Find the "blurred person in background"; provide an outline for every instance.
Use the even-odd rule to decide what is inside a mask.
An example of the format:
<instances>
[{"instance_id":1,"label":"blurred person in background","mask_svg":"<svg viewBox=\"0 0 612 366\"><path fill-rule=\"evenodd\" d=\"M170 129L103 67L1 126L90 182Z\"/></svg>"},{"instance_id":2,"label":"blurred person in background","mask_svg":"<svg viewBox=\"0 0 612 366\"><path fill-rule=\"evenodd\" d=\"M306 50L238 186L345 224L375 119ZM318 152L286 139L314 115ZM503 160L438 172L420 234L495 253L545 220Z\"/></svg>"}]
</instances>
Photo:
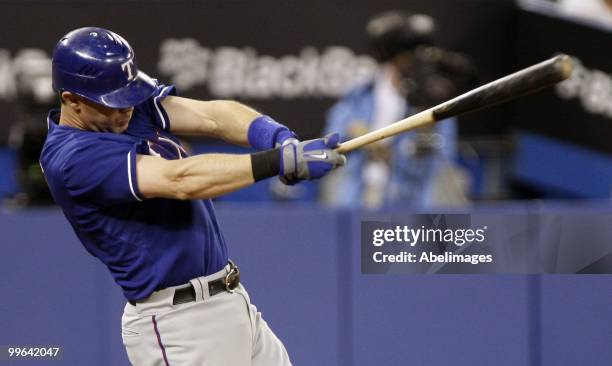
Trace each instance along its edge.
<instances>
[{"instance_id":1,"label":"blurred person in background","mask_svg":"<svg viewBox=\"0 0 612 366\"><path fill-rule=\"evenodd\" d=\"M375 16L368 21L366 29L368 40L381 67L373 79L352 89L329 110L325 131L339 131L343 142L388 125L453 97L462 83L466 81L471 67L466 57L432 46L436 22L432 17L422 14L408 14L394 9ZM396 205L419 207L462 204L466 202L467 178L453 163L456 153L457 128L455 119L448 119L430 127L426 127L369 145L353 153L347 165L326 179L323 183L321 201L333 206L378 208Z\"/></svg>"},{"instance_id":2,"label":"blurred person in background","mask_svg":"<svg viewBox=\"0 0 612 366\"><path fill-rule=\"evenodd\" d=\"M10 204L17 206L50 205L54 203L40 167L39 158L47 133L47 126L40 122L40 116L45 114L54 105L56 96L51 87L51 58L41 49L27 48L20 51L16 56L13 67L15 74L17 90L17 99L15 103L17 115L16 121L11 125L8 138L8 144L16 153L17 160L15 168L15 172L18 184L18 191L10 202Z\"/></svg>"}]
</instances>

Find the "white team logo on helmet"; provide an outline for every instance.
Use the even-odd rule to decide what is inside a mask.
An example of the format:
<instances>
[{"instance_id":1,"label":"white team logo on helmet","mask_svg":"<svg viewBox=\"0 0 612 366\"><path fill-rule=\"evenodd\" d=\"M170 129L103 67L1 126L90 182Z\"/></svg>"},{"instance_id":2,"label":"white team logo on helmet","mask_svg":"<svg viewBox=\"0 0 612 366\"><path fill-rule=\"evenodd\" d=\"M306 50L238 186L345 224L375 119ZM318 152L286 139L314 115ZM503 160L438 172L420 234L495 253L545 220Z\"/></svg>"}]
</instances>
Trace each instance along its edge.
<instances>
[{"instance_id":1,"label":"white team logo on helmet","mask_svg":"<svg viewBox=\"0 0 612 366\"><path fill-rule=\"evenodd\" d=\"M135 78L134 67L134 63L132 58L124 63L121 64L121 68L125 73L126 71L128 81L130 81Z\"/></svg>"}]
</instances>

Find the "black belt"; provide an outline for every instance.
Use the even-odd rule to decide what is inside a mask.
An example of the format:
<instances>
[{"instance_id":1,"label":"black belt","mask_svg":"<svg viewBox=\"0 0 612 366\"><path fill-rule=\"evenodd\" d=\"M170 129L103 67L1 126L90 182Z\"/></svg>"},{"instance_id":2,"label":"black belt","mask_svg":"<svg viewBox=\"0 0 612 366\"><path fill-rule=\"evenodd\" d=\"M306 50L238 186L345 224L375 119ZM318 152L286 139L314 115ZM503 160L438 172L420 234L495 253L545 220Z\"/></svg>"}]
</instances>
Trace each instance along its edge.
<instances>
[{"instance_id":1,"label":"black belt","mask_svg":"<svg viewBox=\"0 0 612 366\"><path fill-rule=\"evenodd\" d=\"M229 262L230 270L227 275L218 279L208 282L209 296L213 296L223 292L232 292L240 284L240 272L238 267L230 260ZM173 301L173 305L188 303L196 300L196 290L190 282L188 287L175 290ZM136 305L136 302L131 300L128 302L132 305Z\"/></svg>"}]
</instances>

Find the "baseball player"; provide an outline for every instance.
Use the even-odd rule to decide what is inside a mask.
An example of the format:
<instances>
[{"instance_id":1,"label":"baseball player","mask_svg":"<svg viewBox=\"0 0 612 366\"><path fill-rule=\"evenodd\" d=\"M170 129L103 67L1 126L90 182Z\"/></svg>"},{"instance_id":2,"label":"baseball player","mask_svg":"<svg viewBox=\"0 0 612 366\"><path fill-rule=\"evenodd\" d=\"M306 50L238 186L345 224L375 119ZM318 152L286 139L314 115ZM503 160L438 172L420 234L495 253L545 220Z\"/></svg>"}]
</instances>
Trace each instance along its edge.
<instances>
[{"instance_id":1,"label":"baseball player","mask_svg":"<svg viewBox=\"0 0 612 366\"><path fill-rule=\"evenodd\" d=\"M253 305L239 279L239 268L228 259L228 250L210 198L234 191L270 177L279 176L287 184L321 177L345 162L345 157L337 153L338 134L299 143L292 130L235 101L200 101L177 97L174 86L165 86L138 70L134 52L126 40L112 31L91 27L75 30L62 37L53 51L52 64L53 87L60 95L61 109L50 110L47 119L48 133L40 161L53 196L86 249L106 265L127 299L122 321L123 340L130 360L134 365L290 365L287 352ZM221 154L188 155L175 135L205 135L261 150L252 154L237 155Z\"/></svg>"}]
</instances>

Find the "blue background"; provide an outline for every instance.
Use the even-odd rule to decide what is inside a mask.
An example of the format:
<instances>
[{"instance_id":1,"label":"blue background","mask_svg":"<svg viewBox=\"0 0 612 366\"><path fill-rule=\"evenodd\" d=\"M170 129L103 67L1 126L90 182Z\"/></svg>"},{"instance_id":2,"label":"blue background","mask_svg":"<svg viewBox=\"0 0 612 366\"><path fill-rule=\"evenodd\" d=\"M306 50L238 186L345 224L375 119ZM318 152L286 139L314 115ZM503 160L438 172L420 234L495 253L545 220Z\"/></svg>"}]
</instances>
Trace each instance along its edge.
<instances>
[{"instance_id":1,"label":"blue background","mask_svg":"<svg viewBox=\"0 0 612 366\"><path fill-rule=\"evenodd\" d=\"M364 212L336 211L301 205L274 207L224 204L218 210L232 256L242 268L243 280L254 302L288 349L295 365L555 365L610 365L612 332L612 294L609 275L361 275L359 268L359 228ZM0 214L3 250L0 259L0 344L57 344L64 347L64 365L128 365L121 341L120 322L124 300L105 268L85 252L59 210L27 210ZM584 205L577 207L562 205L516 204L475 208L469 212L503 213L578 212L612 212L612 206ZM43 364L25 360L19 364Z\"/></svg>"}]
</instances>

